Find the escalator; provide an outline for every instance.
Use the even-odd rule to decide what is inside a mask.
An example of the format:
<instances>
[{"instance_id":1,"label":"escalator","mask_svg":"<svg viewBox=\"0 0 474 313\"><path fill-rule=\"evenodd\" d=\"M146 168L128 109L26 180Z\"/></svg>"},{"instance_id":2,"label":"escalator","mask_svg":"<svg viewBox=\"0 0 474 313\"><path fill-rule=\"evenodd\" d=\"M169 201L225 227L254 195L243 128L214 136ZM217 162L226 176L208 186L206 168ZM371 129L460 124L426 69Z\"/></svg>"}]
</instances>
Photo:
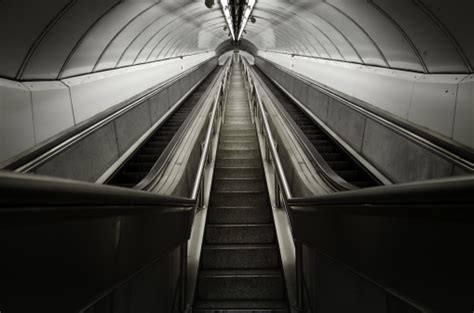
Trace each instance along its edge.
<instances>
[{"instance_id":1,"label":"escalator","mask_svg":"<svg viewBox=\"0 0 474 313\"><path fill-rule=\"evenodd\" d=\"M326 162L333 170L337 174L346 181L357 187L362 188L371 187L380 185L380 183L374 178L343 149L337 143L334 139L323 130L314 122L288 97L259 69L255 67L254 68L271 92L283 106L290 116Z\"/></svg>"},{"instance_id":2,"label":"escalator","mask_svg":"<svg viewBox=\"0 0 474 313\"><path fill-rule=\"evenodd\" d=\"M190 113L201 98L203 94L219 71L220 67L216 67L201 83L193 92L167 120L164 124L151 135L147 140L125 163L108 181L107 184L112 185L132 188L142 180L147 175L177 132Z\"/></svg>"},{"instance_id":3,"label":"escalator","mask_svg":"<svg viewBox=\"0 0 474 313\"><path fill-rule=\"evenodd\" d=\"M229 95L226 110L225 121L220 134L213 180L197 282L193 312L205 313L226 311L237 312L289 312L284 275L282 270L280 254L265 179L255 126L252 123L244 85L243 77L239 64L233 64Z\"/></svg>"}]
</instances>

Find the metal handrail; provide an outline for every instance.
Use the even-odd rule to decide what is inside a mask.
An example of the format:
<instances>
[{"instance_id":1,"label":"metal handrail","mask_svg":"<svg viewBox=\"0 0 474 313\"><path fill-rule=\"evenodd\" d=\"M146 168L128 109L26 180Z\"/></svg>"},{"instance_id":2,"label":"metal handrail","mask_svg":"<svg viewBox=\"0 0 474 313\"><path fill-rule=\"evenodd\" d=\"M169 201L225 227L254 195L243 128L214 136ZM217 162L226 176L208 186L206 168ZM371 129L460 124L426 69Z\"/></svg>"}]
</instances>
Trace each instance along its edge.
<instances>
[{"instance_id":1,"label":"metal handrail","mask_svg":"<svg viewBox=\"0 0 474 313\"><path fill-rule=\"evenodd\" d=\"M358 188L345 180L336 173L329 165L306 137L305 137L303 132L298 127L293 119L289 115L287 111L280 105L278 101L272 101L281 116L285 119L289 128L296 134L296 138L299 142L305 151L311 158L312 163L316 166L316 169L330 186L337 189L337 191L351 190L358 189ZM264 90L267 87L261 82L260 84ZM258 75L254 75L256 79L262 81ZM268 97L273 97L273 94L267 92Z\"/></svg>"},{"instance_id":2,"label":"metal handrail","mask_svg":"<svg viewBox=\"0 0 474 313\"><path fill-rule=\"evenodd\" d=\"M250 86L249 95L251 107L252 106L256 105L257 109L259 109L254 112L255 116L255 124L260 116L262 123L263 133L267 141L267 151L271 152L273 162L274 162L276 173L278 177L278 181L281 186L285 199L292 199L293 196L284 172L282 163L277 150L277 145L272 133L268 120L266 112L260 96L260 93L255 84L254 80L251 76L248 68L248 64L244 60L242 63L244 67L244 73ZM253 100L251 94L255 92L255 97Z\"/></svg>"},{"instance_id":3,"label":"metal handrail","mask_svg":"<svg viewBox=\"0 0 474 313\"><path fill-rule=\"evenodd\" d=\"M387 114L358 104L338 94L329 88L305 77L298 73L289 70L269 60L264 60L279 70L298 79L299 80L313 87L333 99L351 108L364 115L393 130L398 134L403 136L413 141L438 155L462 168L470 171L474 171L473 153L460 146L454 144L443 140L433 135L414 126L409 123Z\"/></svg>"},{"instance_id":4,"label":"metal handrail","mask_svg":"<svg viewBox=\"0 0 474 313\"><path fill-rule=\"evenodd\" d=\"M72 135L68 134L60 137L42 147L40 147L28 155L5 166L4 168L14 170L15 172L22 173L30 172L75 144L109 123L128 112L162 91L180 79L202 67L207 65L209 61L206 61L189 69L184 72L165 81L156 86L149 89L143 92L139 95L131 99L129 99L117 105L118 109L111 111L111 109L107 110L105 114L101 114L96 118L79 126L74 130ZM30 154L35 156L31 159L23 160L29 158ZM67 139L63 137L68 136ZM55 142L60 141L59 144Z\"/></svg>"},{"instance_id":5,"label":"metal handrail","mask_svg":"<svg viewBox=\"0 0 474 313\"><path fill-rule=\"evenodd\" d=\"M38 216L48 219L77 218L93 218L105 216L119 216L139 211L154 212L158 209L166 216L174 215L185 226L176 231L179 233L179 242L176 247L180 247L181 252L180 261L181 274L179 279L180 307L184 312L186 305L187 276L187 240L181 241L181 238L189 238L193 222L194 214L196 207L202 205L204 196L204 172L211 155L212 146L218 120L223 115L222 110L228 94L231 59L224 67L224 74L215 89L217 92L210 111L210 117L195 180L190 197L166 196L134 189L88 183L63 179L17 173L0 172L0 215L3 223L34 222L44 220L37 220ZM120 285L131 279L132 275L112 286L81 310L82 311L93 305L108 295Z\"/></svg>"},{"instance_id":6,"label":"metal handrail","mask_svg":"<svg viewBox=\"0 0 474 313\"><path fill-rule=\"evenodd\" d=\"M208 154L211 148L212 140L212 136L214 132L216 121L218 117L217 113L227 93L229 79L231 60L229 59L225 65L220 81L215 89L217 90L215 99L209 114L210 120L204 141L202 152L192 190L189 199L194 201L198 199L199 191L202 187L202 176L205 170L206 162L209 158ZM162 162L157 162L156 167L154 166L150 172L136 187L136 189L149 190L156 182L166 169L169 160L162 159ZM185 133L185 129L182 129L181 135ZM172 153L170 153L165 157L171 157ZM211 96L211 91L207 96Z\"/></svg>"},{"instance_id":7,"label":"metal handrail","mask_svg":"<svg viewBox=\"0 0 474 313\"><path fill-rule=\"evenodd\" d=\"M223 80L219 83L218 92L218 97L215 99L210 117L210 122L207 129L206 138L203 145L203 153L199 163L198 170L193 188L191 195L191 199L195 199L197 196L200 188L203 188L203 186L199 187L203 173L204 173L204 169L209 158L208 157L209 151L213 150L212 149L212 137L215 132L215 125L217 121L218 116L217 111L223 107L229 84L230 67L232 63L231 57L227 62L227 63Z\"/></svg>"},{"instance_id":8,"label":"metal handrail","mask_svg":"<svg viewBox=\"0 0 474 313\"><path fill-rule=\"evenodd\" d=\"M177 147L182 140L184 135L189 127L193 120L195 115L199 113L199 110L194 110L179 129L178 131L153 166L147 175L135 186L132 188L143 190L149 190L156 179L163 173L171 158L174 153L175 148ZM212 95L213 88L218 90L217 94L219 94L220 83L218 88L213 86L215 83L214 81L211 85L213 87L208 89L202 96L200 101L203 101ZM215 79L215 81L224 80L228 73L228 65L229 64L225 63L222 71ZM200 107L196 104L196 108Z\"/></svg>"},{"instance_id":9,"label":"metal handrail","mask_svg":"<svg viewBox=\"0 0 474 313\"><path fill-rule=\"evenodd\" d=\"M310 217L322 210L327 210L332 213L341 212L348 212L352 214L358 214L379 216L440 218L444 220L472 220L473 214L470 208L474 202L474 175L419 182L375 187L357 190L345 191L329 195L306 197L293 197L282 165L270 127L257 85L249 71L249 66L244 60L243 66L248 85L248 94L251 106L256 106L255 123L261 120L261 129L267 145L266 149L271 155L275 167L276 186L275 199L279 200L282 193L285 208L290 218L290 224L294 223L294 215L298 214L301 228L311 229L311 225L303 223L310 223ZM303 312L304 300L303 257L302 259L303 244L312 240L308 231L299 233L299 237L293 232L296 256L296 280L297 310ZM393 290L388 286L380 285L386 292L419 308L424 308ZM432 204L444 204L461 205L455 209L451 206L442 210L430 210ZM400 212L396 205L413 205L418 206L416 210L407 209ZM294 225L290 225L293 231L299 229Z\"/></svg>"}]
</instances>

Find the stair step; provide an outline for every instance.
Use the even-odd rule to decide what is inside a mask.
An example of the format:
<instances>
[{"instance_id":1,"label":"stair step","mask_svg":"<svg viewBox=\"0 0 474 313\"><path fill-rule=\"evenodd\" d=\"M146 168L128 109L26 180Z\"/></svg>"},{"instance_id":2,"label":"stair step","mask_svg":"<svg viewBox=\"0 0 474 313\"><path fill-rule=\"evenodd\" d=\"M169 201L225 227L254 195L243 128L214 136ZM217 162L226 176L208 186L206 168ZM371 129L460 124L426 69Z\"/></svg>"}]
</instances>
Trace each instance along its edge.
<instances>
[{"instance_id":1,"label":"stair step","mask_svg":"<svg viewBox=\"0 0 474 313\"><path fill-rule=\"evenodd\" d=\"M217 154L217 158L223 158L244 159L249 159L251 158L260 159L260 152L261 151L256 148L252 150L236 150L232 149L232 150L227 149L223 149L219 147L218 150Z\"/></svg>"},{"instance_id":2,"label":"stair step","mask_svg":"<svg viewBox=\"0 0 474 313\"><path fill-rule=\"evenodd\" d=\"M246 207L251 206L259 206L264 207L268 205L268 200L267 196L265 192L250 192L246 191L242 192L234 192L213 192L211 195L210 206L230 206L237 207L242 206Z\"/></svg>"},{"instance_id":3,"label":"stair step","mask_svg":"<svg viewBox=\"0 0 474 313\"><path fill-rule=\"evenodd\" d=\"M156 155L152 155L143 153L141 153L135 157L134 160L137 162L150 162L154 163L158 158Z\"/></svg>"},{"instance_id":4,"label":"stair step","mask_svg":"<svg viewBox=\"0 0 474 313\"><path fill-rule=\"evenodd\" d=\"M264 178L264 173L262 167L215 167L214 177L217 178Z\"/></svg>"},{"instance_id":5,"label":"stair step","mask_svg":"<svg viewBox=\"0 0 474 313\"><path fill-rule=\"evenodd\" d=\"M217 158L215 166L218 167L251 167L258 168L262 166L262 162L261 159L257 159L253 158L249 159L235 159L221 158Z\"/></svg>"},{"instance_id":6,"label":"stair step","mask_svg":"<svg viewBox=\"0 0 474 313\"><path fill-rule=\"evenodd\" d=\"M256 136L256 132L254 128L250 129L244 129L246 130L240 129L236 129L238 130L232 129L225 129L224 126L221 130L221 136Z\"/></svg>"},{"instance_id":7,"label":"stair step","mask_svg":"<svg viewBox=\"0 0 474 313\"><path fill-rule=\"evenodd\" d=\"M331 153L326 153L320 152L320 153L326 161L342 161L347 159L347 158L344 154L339 152Z\"/></svg>"},{"instance_id":8,"label":"stair step","mask_svg":"<svg viewBox=\"0 0 474 313\"><path fill-rule=\"evenodd\" d=\"M147 172L129 172L125 171L119 174L121 175L118 177L119 181L123 182L125 181L126 182L130 181L137 182L141 181L147 174Z\"/></svg>"},{"instance_id":9,"label":"stair step","mask_svg":"<svg viewBox=\"0 0 474 313\"><path fill-rule=\"evenodd\" d=\"M201 265L203 270L214 269L277 269L279 265L279 255L278 246L274 245L261 245L205 245L202 250L201 258Z\"/></svg>"},{"instance_id":10,"label":"stair step","mask_svg":"<svg viewBox=\"0 0 474 313\"><path fill-rule=\"evenodd\" d=\"M208 224L205 234L205 240L206 244L254 244L258 243L263 244L270 244L275 242L275 232L272 224ZM269 208L260 208L263 210L269 210Z\"/></svg>"},{"instance_id":11,"label":"stair step","mask_svg":"<svg viewBox=\"0 0 474 313\"><path fill-rule=\"evenodd\" d=\"M360 171L356 170L346 170L342 171L337 171L338 175L345 179L347 181L355 181L359 179L361 175Z\"/></svg>"},{"instance_id":12,"label":"stair step","mask_svg":"<svg viewBox=\"0 0 474 313\"><path fill-rule=\"evenodd\" d=\"M223 130L226 131L251 131L255 132L255 127L250 122L243 124L237 124L227 123L227 120L224 124Z\"/></svg>"},{"instance_id":13,"label":"stair step","mask_svg":"<svg viewBox=\"0 0 474 313\"><path fill-rule=\"evenodd\" d=\"M127 165L127 169L132 170L130 171L145 172L149 172L149 170L153 167L154 163L152 162L139 162L141 163L135 162L133 162Z\"/></svg>"},{"instance_id":14,"label":"stair step","mask_svg":"<svg viewBox=\"0 0 474 313\"><path fill-rule=\"evenodd\" d=\"M216 178L213 182L212 190L216 192L225 191L255 191L264 192L266 189L265 183L263 179L256 179L234 178Z\"/></svg>"},{"instance_id":15,"label":"stair step","mask_svg":"<svg viewBox=\"0 0 474 313\"><path fill-rule=\"evenodd\" d=\"M225 224L252 223L268 223L272 222L271 210L267 208L257 207L224 207L213 206L208 209L208 213L207 220L208 223Z\"/></svg>"},{"instance_id":16,"label":"stair step","mask_svg":"<svg viewBox=\"0 0 474 313\"><path fill-rule=\"evenodd\" d=\"M283 277L280 271L276 270L202 270L198 276L197 289L197 296L198 300L226 300L230 299L235 300L283 300L285 296L285 285Z\"/></svg>"},{"instance_id":17,"label":"stair step","mask_svg":"<svg viewBox=\"0 0 474 313\"><path fill-rule=\"evenodd\" d=\"M254 141L220 141L218 145L219 149L228 150L236 150L240 151L247 150L257 150L258 148L258 143L255 139Z\"/></svg>"},{"instance_id":18,"label":"stair step","mask_svg":"<svg viewBox=\"0 0 474 313\"><path fill-rule=\"evenodd\" d=\"M237 301L226 300L222 301L199 301L195 304L193 309L193 313L217 313L215 312L223 313L224 311L228 313L289 313L290 311L288 305L283 301L267 301L263 300L259 301Z\"/></svg>"},{"instance_id":19,"label":"stair step","mask_svg":"<svg viewBox=\"0 0 474 313\"><path fill-rule=\"evenodd\" d=\"M223 142L226 141L253 141L257 142L257 136L255 135L225 135L221 134L220 138Z\"/></svg>"}]
</instances>

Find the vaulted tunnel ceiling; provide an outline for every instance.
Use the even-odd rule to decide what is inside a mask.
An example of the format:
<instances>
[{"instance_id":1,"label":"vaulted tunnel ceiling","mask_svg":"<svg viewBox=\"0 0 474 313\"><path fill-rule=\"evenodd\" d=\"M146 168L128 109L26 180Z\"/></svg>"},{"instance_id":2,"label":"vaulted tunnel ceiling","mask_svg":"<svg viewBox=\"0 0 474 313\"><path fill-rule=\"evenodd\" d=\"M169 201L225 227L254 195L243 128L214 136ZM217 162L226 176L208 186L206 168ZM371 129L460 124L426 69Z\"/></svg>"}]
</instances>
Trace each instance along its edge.
<instances>
[{"instance_id":1,"label":"vaulted tunnel ceiling","mask_svg":"<svg viewBox=\"0 0 474 313\"><path fill-rule=\"evenodd\" d=\"M19 0L2 0L0 4L0 77L21 80L56 79L156 61L162 59L213 50L219 53L232 47L219 1L209 10L202 0L191 1L177 0L49 0L41 1ZM254 53L259 49L361 64L428 73L471 73L474 62L474 43L471 32L474 27L470 0L445 1L439 0L298 0L258 0L252 14L256 19L256 23L248 23L240 46Z\"/></svg>"}]
</instances>

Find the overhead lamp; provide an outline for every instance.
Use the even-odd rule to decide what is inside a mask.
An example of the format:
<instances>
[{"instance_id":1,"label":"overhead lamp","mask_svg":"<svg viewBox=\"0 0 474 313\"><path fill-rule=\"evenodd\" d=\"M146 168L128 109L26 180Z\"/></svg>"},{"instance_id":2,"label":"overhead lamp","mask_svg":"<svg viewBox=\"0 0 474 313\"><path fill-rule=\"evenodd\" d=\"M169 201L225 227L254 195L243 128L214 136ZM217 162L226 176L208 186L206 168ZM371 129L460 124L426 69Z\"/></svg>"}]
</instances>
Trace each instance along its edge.
<instances>
[{"instance_id":1,"label":"overhead lamp","mask_svg":"<svg viewBox=\"0 0 474 313\"><path fill-rule=\"evenodd\" d=\"M247 4L246 2L244 13L240 27L237 39L237 41L240 40L240 39L248 21L251 13L252 12L255 5L256 0L247 0ZM254 19L256 18L252 17L252 23Z\"/></svg>"},{"instance_id":2,"label":"overhead lamp","mask_svg":"<svg viewBox=\"0 0 474 313\"><path fill-rule=\"evenodd\" d=\"M220 0L223 12L225 18L229 29L233 40L235 41L236 40L233 28L232 18L231 16L230 9L229 5L228 0Z\"/></svg>"}]
</instances>

